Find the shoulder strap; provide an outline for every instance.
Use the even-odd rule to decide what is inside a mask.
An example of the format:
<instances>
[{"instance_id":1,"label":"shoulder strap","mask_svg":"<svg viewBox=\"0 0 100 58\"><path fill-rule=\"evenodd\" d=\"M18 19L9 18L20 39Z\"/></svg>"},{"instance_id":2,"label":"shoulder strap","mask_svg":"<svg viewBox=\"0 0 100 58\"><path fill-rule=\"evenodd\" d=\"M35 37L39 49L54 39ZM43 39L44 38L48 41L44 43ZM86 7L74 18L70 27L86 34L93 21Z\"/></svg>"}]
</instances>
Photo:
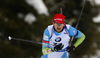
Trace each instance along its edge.
<instances>
[{"instance_id":1,"label":"shoulder strap","mask_svg":"<svg viewBox=\"0 0 100 58\"><path fill-rule=\"evenodd\" d=\"M49 39L51 39L52 36L54 32L54 30L52 26L51 34Z\"/></svg>"},{"instance_id":2,"label":"shoulder strap","mask_svg":"<svg viewBox=\"0 0 100 58\"><path fill-rule=\"evenodd\" d=\"M64 26L65 30L69 36L70 37L71 37L69 33L66 25Z\"/></svg>"}]
</instances>

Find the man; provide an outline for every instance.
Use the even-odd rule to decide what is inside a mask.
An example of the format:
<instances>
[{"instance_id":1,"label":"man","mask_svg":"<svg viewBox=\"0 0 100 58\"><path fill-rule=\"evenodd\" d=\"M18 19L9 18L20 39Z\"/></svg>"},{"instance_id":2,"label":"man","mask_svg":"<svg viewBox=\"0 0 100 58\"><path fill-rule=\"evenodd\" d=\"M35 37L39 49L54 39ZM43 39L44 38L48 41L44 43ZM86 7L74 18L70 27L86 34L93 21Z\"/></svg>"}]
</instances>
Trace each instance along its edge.
<instances>
[{"instance_id":1,"label":"man","mask_svg":"<svg viewBox=\"0 0 100 58\"><path fill-rule=\"evenodd\" d=\"M65 20L64 22L65 16L61 14L55 14L54 18L53 25L48 26L45 30L44 33L43 39L42 52L43 54L41 58L68 58L68 52L71 52L72 51L79 45L84 41L85 37L85 35L81 32L73 27L67 24L65 24ZM77 38L77 39L76 43L72 46L69 45L70 37L73 36L76 38ZM66 51L67 49L67 53Z\"/></svg>"}]
</instances>

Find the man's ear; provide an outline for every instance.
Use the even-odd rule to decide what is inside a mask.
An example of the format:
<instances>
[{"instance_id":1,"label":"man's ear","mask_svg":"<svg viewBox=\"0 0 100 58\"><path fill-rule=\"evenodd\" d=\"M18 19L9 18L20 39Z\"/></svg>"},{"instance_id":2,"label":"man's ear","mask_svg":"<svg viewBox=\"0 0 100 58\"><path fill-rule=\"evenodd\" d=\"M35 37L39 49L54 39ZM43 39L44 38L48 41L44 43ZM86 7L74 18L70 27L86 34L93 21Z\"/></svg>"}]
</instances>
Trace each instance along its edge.
<instances>
[{"instance_id":1,"label":"man's ear","mask_svg":"<svg viewBox=\"0 0 100 58\"><path fill-rule=\"evenodd\" d=\"M54 25L54 22L53 23Z\"/></svg>"},{"instance_id":2,"label":"man's ear","mask_svg":"<svg viewBox=\"0 0 100 58\"><path fill-rule=\"evenodd\" d=\"M64 24L65 26L65 23Z\"/></svg>"},{"instance_id":3,"label":"man's ear","mask_svg":"<svg viewBox=\"0 0 100 58\"><path fill-rule=\"evenodd\" d=\"M55 26L55 24L52 25Z\"/></svg>"},{"instance_id":4,"label":"man's ear","mask_svg":"<svg viewBox=\"0 0 100 58\"><path fill-rule=\"evenodd\" d=\"M65 26L65 22L64 25L62 26Z\"/></svg>"},{"instance_id":5,"label":"man's ear","mask_svg":"<svg viewBox=\"0 0 100 58\"><path fill-rule=\"evenodd\" d=\"M53 24L54 26L54 21Z\"/></svg>"}]
</instances>

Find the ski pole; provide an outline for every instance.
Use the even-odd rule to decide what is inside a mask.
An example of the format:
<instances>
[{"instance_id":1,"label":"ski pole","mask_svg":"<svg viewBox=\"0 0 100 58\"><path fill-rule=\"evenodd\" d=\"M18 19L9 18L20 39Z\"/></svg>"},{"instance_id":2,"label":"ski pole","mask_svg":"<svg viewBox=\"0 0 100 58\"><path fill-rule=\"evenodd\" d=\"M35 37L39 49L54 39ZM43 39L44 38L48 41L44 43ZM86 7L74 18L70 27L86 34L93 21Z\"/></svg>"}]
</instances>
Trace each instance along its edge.
<instances>
[{"instance_id":1,"label":"ski pole","mask_svg":"<svg viewBox=\"0 0 100 58\"><path fill-rule=\"evenodd\" d=\"M62 6L61 4L60 9L61 14L63 14L62 11Z\"/></svg>"},{"instance_id":2,"label":"ski pole","mask_svg":"<svg viewBox=\"0 0 100 58\"><path fill-rule=\"evenodd\" d=\"M27 40L16 38L14 38L10 36L7 38L10 40L15 40L27 42L40 44L44 44L43 43L34 41Z\"/></svg>"},{"instance_id":3,"label":"ski pole","mask_svg":"<svg viewBox=\"0 0 100 58\"><path fill-rule=\"evenodd\" d=\"M63 14L63 12L62 8L64 8L64 5L60 5L60 13Z\"/></svg>"},{"instance_id":4,"label":"ski pole","mask_svg":"<svg viewBox=\"0 0 100 58\"><path fill-rule=\"evenodd\" d=\"M83 11L85 6L86 0L84 0L82 9L79 16L75 29L76 27L76 30L79 24L79 22L81 18ZM71 38L70 44L69 42L69 47L71 45L74 37L73 35Z\"/></svg>"},{"instance_id":5,"label":"ski pole","mask_svg":"<svg viewBox=\"0 0 100 58\"><path fill-rule=\"evenodd\" d=\"M21 39L17 38L14 38L10 36L8 36L8 39L11 40L16 40L26 42L39 44L47 45L48 44L41 43L43 42L39 42L28 40ZM48 45L53 46L54 45L50 44Z\"/></svg>"}]
</instances>

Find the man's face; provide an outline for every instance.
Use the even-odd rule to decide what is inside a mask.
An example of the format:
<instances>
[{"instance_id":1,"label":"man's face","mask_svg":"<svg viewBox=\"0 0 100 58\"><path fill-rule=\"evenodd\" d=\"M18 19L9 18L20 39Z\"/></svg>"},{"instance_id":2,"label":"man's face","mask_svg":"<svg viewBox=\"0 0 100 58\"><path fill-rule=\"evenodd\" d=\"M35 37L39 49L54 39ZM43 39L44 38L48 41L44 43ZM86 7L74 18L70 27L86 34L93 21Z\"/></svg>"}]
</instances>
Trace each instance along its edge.
<instances>
[{"instance_id":1,"label":"man's face","mask_svg":"<svg viewBox=\"0 0 100 58\"><path fill-rule=\"evenodd\" d=\"M62 28L63 30L64 24L59 23L55 23L53 24L55 29L57 32L61 32Z\"/></svg>"}]
</instances>

